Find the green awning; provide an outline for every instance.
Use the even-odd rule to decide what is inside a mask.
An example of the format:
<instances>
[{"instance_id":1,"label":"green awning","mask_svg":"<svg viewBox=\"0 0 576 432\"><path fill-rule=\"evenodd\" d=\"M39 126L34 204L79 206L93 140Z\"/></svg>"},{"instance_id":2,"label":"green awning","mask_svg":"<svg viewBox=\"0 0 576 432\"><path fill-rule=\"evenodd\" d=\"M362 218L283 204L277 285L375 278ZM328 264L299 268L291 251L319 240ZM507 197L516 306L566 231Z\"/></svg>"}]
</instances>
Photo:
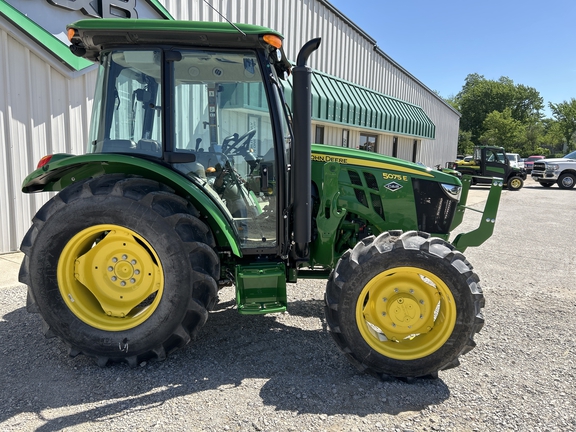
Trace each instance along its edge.
<instances>
[{"instance_id":1,"label":"green awning","mask_svg":"<svg viewBox=\"0 0 576 432\"><path fill-rule=\"evenodd\" d=\"M431 139L435 139L435 125L420 107L323 73L315 70L312 75L312 120L335 123L346 126L364 128L396 134ZM282 81L285 91L286 100L291 105L292 81Z\"/></svg>"}]
</instances>

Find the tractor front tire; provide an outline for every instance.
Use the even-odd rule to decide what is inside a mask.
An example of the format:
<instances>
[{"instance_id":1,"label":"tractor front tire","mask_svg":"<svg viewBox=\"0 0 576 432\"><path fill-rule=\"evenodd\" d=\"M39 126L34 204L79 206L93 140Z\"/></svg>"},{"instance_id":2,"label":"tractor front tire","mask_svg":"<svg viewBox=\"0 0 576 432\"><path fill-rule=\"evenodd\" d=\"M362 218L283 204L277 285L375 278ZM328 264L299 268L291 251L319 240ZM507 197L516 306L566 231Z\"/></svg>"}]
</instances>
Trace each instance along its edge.
<instances>
[{"instance_id":1,"label":"tractor front tire","mask_svg":"<svg viewBox=\"0 0 576 432\"><path fill-rule=\"evenodd\" d=\"M46 337L57 336L68 346L70 356L84 354L96 360L98 365L104 366L110 362L126 362L132 367L150 359L163 359L170 353L192 340L206 321L209 310L216 304L220 266L211 230L200 220L198 211L167 187L149 179L113 174L83 181L64 189L41 208L33 219L33 224L22 242L21 249L25 254L20 273L20 281L28 285L28 311L40 313Z\"/></svg>"},{"instance_id":2,"label":"tractor front tire","mask_svg":"<svg viewBox=\"0 0 576 432\"><path fill-rule=\"evenodd\" d=\"M361 371L376 375L403 378L437 376L438 371L459 366L459 356L469 352L475 345L473 337L484 325L482 311L484 299L477 275L472 271L472 267L460 252L444 240L419 232L390 231L364 239L343 255L329 278L325 298L325 313L329 330L337 345L351 363Z\"/></svg>"}]
</instances>

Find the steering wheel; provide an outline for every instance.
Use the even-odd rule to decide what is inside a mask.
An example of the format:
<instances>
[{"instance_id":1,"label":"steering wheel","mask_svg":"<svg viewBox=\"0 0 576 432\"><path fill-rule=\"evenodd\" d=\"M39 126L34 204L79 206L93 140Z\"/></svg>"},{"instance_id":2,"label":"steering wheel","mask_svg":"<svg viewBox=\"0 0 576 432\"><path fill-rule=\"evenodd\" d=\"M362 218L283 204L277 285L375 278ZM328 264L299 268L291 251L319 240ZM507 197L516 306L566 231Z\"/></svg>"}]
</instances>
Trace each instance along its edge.
<instances>
[{"instance_id":1,"label":"steering wheel","mask_svg":"<svg viewBox=\"0 0 576 432\"><path fill-rule=\"evenodd\" d=\"M249 152L249 146L250 142L256 133L256 129L253 129L240 136L236 133L228 137L224 138L222 146L222 152L228 156L239 155L243 155Z\"/></svg>"}]
</instances>

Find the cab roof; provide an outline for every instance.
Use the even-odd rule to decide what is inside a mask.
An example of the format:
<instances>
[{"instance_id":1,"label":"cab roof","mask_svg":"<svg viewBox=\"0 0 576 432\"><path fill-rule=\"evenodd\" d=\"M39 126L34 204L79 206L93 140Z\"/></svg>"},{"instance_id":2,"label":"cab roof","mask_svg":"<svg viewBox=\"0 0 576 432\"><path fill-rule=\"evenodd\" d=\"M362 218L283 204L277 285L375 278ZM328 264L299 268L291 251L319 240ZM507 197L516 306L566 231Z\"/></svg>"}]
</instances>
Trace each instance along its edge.
<instances>
[{"instance_id":1,"label":"cab roof","mask_svg":"<svg viewBox=\"0 0 576 432\"><path fill-rule=\"evenodd\" d=\"M75 22L67 26L69 34L73 32L71 39L71 49L75 54L93 61L98 60L100 51L112 47L146 45L170 45L192 47L215 48L273 48L262 40L263 35L273 35L283 40L282 35L276 31L269 28L254 25L211 22L141 19L131 19L111 18L109 19L88 19Z\"/></svg>"}]
</instances>

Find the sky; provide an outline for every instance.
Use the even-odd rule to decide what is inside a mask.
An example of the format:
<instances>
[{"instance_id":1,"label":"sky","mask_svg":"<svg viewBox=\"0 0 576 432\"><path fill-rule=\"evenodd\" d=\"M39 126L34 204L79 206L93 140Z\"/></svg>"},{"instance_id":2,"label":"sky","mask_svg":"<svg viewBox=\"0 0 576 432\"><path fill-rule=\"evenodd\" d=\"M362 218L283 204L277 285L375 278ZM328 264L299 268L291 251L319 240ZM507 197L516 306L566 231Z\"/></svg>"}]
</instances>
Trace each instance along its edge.
<instances>
[{"instance_id":1,"label":"sky","mask_svg":"<svg viewBox=\"0 0 576 432\"><path fill-rule=\"evenodd\" d=\"M491 80L498 80L502 75L512 79L514 83L535 88L544 100L546 116L551 117L548 102L559 103L576 97L576 0L350 0L327 0L377 42L379 48L425 85L445 98L456 95L463 87L467 74L477 73Z\"/></svg>"}]
</instances>

